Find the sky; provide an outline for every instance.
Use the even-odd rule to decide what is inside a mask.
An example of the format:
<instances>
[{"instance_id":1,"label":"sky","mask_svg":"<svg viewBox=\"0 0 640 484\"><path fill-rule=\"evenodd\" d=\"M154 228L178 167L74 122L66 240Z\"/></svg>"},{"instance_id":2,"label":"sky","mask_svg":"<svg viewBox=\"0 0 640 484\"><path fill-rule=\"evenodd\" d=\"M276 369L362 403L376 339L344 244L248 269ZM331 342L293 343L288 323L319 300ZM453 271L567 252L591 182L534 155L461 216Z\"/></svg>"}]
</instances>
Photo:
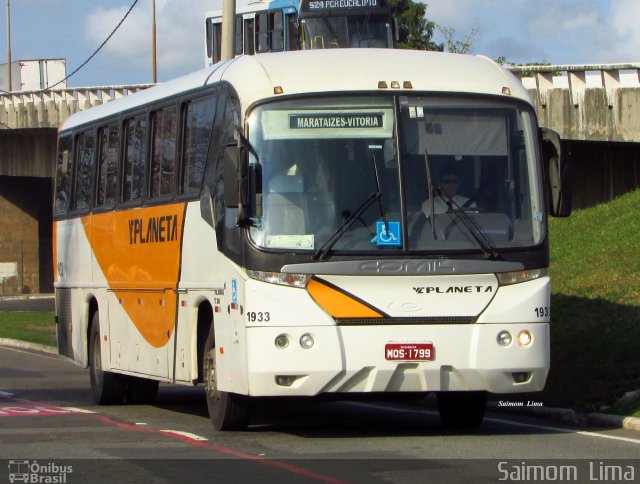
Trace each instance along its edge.
<instances>
[{"instance_id":1,"label":"sky","mask_svg":"<svg viewBox=\"0 0 640 484\"><path fill-rule=\"evenodd\" d=\"M454 29L456 38L461 39L477 28L471 52L494 58L505 56L512 64L544 61L554 64L591 64L640 62L640 0L427 0L427 18L445 27ZM27 59L66 58L68 74L82 64L106 38L131 6L132 0L11 0L11 47L13 60ZM120 85L151 82L151 36L152 0L138 0L137 5L113 37L92 60L68 81L69 86L78 87ZM204 67L204 11L220 8L221 0L156 0L158 81L162 82ZM3 1L0 13L0 64L7 60L6 5ZM442 35L438 33L435 40L442 39Z\"/></svg>"}]
</instances>

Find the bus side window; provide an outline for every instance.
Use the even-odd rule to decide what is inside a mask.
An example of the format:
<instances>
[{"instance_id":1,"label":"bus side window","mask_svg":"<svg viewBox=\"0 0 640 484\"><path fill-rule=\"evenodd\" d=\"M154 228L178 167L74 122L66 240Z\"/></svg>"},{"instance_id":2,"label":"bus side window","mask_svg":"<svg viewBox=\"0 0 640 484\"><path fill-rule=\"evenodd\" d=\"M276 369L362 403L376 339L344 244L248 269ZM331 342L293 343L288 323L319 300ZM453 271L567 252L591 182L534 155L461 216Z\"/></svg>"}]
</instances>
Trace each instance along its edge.
<instances>
[{"instance_id":1,"label":"bus side window","mask_svg":"<svg viewBox=\"0 0 640 484\"><path fill-rule=\"evenodd\" d=\"M217 23L214 23L212 27L213 29L213 47L212 58L214 64L220 62L221 58L221 54L222 24L221 22Z\"/></svg>"},{"instance_id":2,"label":"bus side window","mask_svg":"<svg viewBox=\"0 0 640 484\"><path fill-rule=\"evenodd\" d=\"M256 52L260 53L269 52L269 24L268 26L269 15L267 12L263 12L256 15L255 20L256 42Z\"/></svg>"},{"instance_id":3,"label":"bus side window","mask_svg":"<svg viewBox=\"0 0 640 484\"><path fill-rule=\"evenodd\" d=\"M98 168L96 184L96 207L112 208L115 204L117 189L117 179L119 168L120 132L118 124L115 124L99 129L99 149Z\"/></svg>"},{"instance_id":4,"label":"bus side window","mask_svg":"<svg viewBox=\"0 0 640 484\"><path fill-rule=\"evenodd\" d=\"M69 207L70 191L70 183L72 172L72 136L67 136L59 139L57 163L56 164L56 181L54 207L54 214L59 215L67 213Z\"/></svg>"},{"instance_id":5,"label":"bus side window","mask_svg":"<svg viewBox=\"0 0 640 484\"><path fill-rule=\"evenodd\" d=\"M253 55L255 52L255 35L254 28L255 18L248 18L244 19L244 54L249 55ZM235 55L238 55L237 51ZM241 50L240 54L243 53Z\"/></svg>"},{"instance_id":6,"label":"bus side window","mask_svg":"<svg viewBox=\"0 0 640 484\"><path fill-rule=\"evenodd\" d=\"M122 198L122 202L127 202L141 200L143 195L145 164L147 149L146 145L148 126L146 115L142 115L126 121L125 128L126 137L124 170L121 185L123 187Z\"/></svg>"},{"instance_id":7,"label":"bus side window","mask_svg":"<svg viewBox=\"0 0 640 484\"><path fill-rule=\"evenodd\" d=\"M236 15L235 22L235 29L234 52L235 55L243 55L243 20L242 15Z\"/></svg>"},{"instance_id":8,"label":"bus side window","mask_svg":"<svg viewBox=\"0 0 640 484\"><path fill-rule=\"evenodd\" d=\"M218 247L224 250L225 254L239 264L242 256L241 251L240 233L235 224L234 208L227 208L224 203L224 156L225 148L237 144L238 138L238 129L240 129L240 106L238 98L232 90L228 88L224 108L224 115L219 123L215 125L221 124L221 132L214 169L215 170L213 183L214 187L216 234ZM226 214L227 210L232 211L227 218Z\"/></svg>"},{"instance_id":9,"label":"bus side window","mask_svg":"<svg viewBox=\"0 0 640 484\"><path fill-rule=\"evenodd\" d=\"M94 131L88 131L77 136L76 146L75 193L74 209L83 211L90 209L91 199L92 179L94 171L96 148L96 140Z\"/></svg>"},{"instance_id":10,"label":"bus side window","mask_svg":"<svg viewBox=\"0 0 640 484\"><path fill-rule=\"evenodd\" d=\"M212 59L214 56L213 52L214 48L214 32L213 23L211 18L207 18L205 22L206 41L206 55L208 59Z\"/></svg>"},{"instance_id":11,"label":"bus side window","mask_svg":"<svg viewBox=\"0 0 640 484\"><path fill-rule=\"evenodd\" d=\"M149 192L150 198L172 197L175 184L176 162L177 122L177 111L176 107L170 107L152 113L151 121L152 125L151 158L150 181L150 188Z\"/></svg>"},{"instance_id":12,"label":"bus side window","mask_svg":"<svg viewBox=\"0 0 640 484\"><path fill-rule=\"evenodd\" d=\"M181 194L196 194L200 192L214 119L216 108L216 96L211 96L206 98L190 102L184 109L184 142L182 166Z\"/></svg>"},{"instance_id":13,"label":"bus side window","mask_svg":"<svg viewBox=\"0 0 640 484\"><path fill-rule=\"evenodd\" d=\"M269 24L270 36L269 41L270 47L270 51L275 52L279 52L284 50L284 27L283 12L280 10L269 14Z\"/></svg>"}]
</instances>

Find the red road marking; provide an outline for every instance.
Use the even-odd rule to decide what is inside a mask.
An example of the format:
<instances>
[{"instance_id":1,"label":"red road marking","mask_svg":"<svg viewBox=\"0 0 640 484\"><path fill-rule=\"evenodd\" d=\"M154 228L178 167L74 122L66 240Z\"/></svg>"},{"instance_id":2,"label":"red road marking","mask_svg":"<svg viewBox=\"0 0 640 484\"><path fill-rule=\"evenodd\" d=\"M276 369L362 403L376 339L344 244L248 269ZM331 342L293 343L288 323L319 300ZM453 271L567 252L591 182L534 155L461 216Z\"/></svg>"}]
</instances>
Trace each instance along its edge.
<instances>
[{"instance_id":1,"label":"red road marking","mask_svg":"<svg viewBox=\"0 0 640 484\"><path fill-rule=\"evenodd\" d=\"M154 429L146 428L117 421L101 415L96 415L96 418L106 424L115 426L119 428L131 431L143 433L157 434L180 441L192 446L206 449L223 454L246 460L250 460L271 467L278 468L303 477L312 479L323 482L334 484L343 484L347 482L330 476L324 475L296 465L273 460L260 456L249 454L220 445L194 439L190 437L170 432Z\"/></svg>"},{"instance_id":2,"label":"red road marking","mask_svg":"<svg viewBox=\"0 0 640 484\"><path fill-rule=\"evenodd\" d=\"M14 405L8 406L0 406L0 417L32 416L47 416L65 414L79 413L72 410L58 407L54 407L43 404L23 404L18 406Z\"/></svg>"}]
</instances>

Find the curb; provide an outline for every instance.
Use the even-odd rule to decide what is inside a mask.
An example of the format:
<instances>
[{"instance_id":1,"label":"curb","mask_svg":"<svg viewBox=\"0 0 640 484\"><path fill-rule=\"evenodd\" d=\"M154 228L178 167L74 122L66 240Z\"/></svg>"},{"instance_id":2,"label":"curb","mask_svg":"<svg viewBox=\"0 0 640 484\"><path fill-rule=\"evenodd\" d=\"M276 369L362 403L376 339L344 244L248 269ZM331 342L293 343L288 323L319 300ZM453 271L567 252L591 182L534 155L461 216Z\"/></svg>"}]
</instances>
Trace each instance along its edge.
<instances>
[{"instance_id":1,"label":"curb","mask_svg":"<svg viewBox=\"0 0 640 484\"><path fill-rule=\"evenodd\" d=\"M34 300L51 299L55 299L55 294L43 293L36 293L34 294L27 294L8 296L0 296L0 301L23 300Z\"/></svg>"},{"instance_id":2,"label":"curb","mask_svg":"<svg viewBox=\"0 0 640 484\"><path fill-rule=\"evenodd\" d=\"M615 426L628 429L636 430L640 430L640 418L632 417L626 417L617 415L597 413L587 414L587 420L590 425L600 425Z\"/></svg>"},{"instance_id":3,"label":"curb","mask_svg":"<svg viewBox=\"0 0 640 484\"><path fill-rule=\"evenodd\" d=\"M21 349L31 350L45 353L59 355L57 348L45 345L35 343L31 343L19 340L12 339L6 338L0 338L0 346L8 347L12 348Z\"/></svg>"}]
</instances>

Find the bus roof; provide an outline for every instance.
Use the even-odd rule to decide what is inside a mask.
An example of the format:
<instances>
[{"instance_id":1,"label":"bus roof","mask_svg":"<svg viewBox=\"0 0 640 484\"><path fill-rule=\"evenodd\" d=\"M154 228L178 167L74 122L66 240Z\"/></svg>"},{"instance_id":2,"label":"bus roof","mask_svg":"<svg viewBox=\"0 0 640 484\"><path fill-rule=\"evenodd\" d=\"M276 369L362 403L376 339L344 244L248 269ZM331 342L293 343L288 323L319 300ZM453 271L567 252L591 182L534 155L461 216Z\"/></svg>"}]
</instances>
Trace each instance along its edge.
<instances>
[{"instance_id":1,"label":"bus roof","mask_svg":"<svg viewBox=\"0 0 640 484\"><path fill-rule=\"evenodd\" d=\"M311 50L241 56L234 59L105 104L76 114L69 118L61 128L67 130L93 121L97 118L112 116L143 105L219 82L228 82L235 88L239 95L243 112L256 101L301 94L372 92L414 93L423 92L482 94L515 98L531 104L530 97L520 81L509 72L486 57L421 51L386 49L332 49L328 50ZM382 89L378 87L378 81L386 81L390 88ZM391 89L391 81L399 81L401 88ZM283 94L273 94L276 86L282 87ZM402 88L404 81L411 82L412 88Z\"/></svg>"}]
</instances>

